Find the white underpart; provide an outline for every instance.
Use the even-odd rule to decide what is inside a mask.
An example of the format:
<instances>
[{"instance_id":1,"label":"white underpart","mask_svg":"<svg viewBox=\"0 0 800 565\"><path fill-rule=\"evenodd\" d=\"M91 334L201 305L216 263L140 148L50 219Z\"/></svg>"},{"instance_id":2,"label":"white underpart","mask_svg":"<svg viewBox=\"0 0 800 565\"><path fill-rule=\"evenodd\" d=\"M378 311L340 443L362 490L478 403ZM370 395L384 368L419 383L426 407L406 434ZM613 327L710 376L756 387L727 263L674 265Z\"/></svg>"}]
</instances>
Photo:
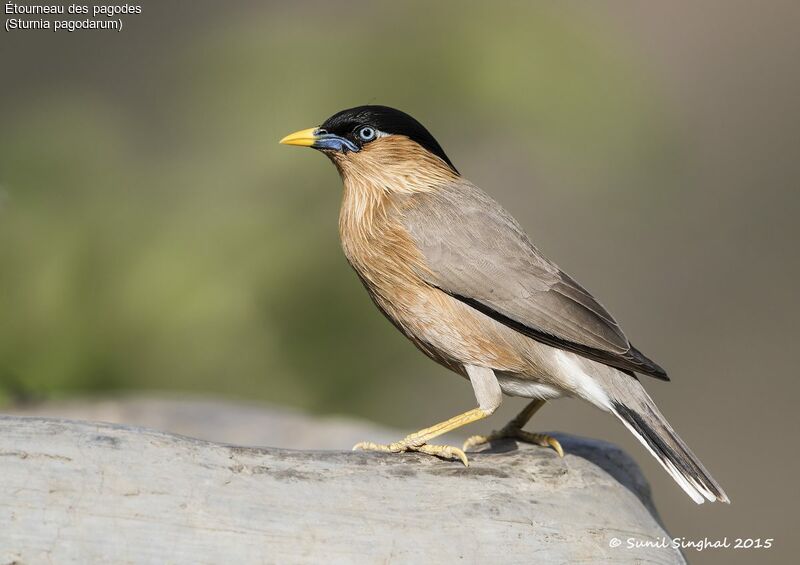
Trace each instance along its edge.
<instances>
[{"instance_id":1,"label":"white underpart","mask_svg":"<svg viewBox=\"0 0 800 565\"><path fill-rule=\"evenodd\" d=\"M579 396L599 407L615 414L629 430L662 466L681 488L698 504L702 504L705 498L711 501L717 500L715 496L706 488L700 484L693 478L683 475L672 462L664 457L657 454L642 436L626 421L614 411L609 396L598 381L585 371L579 358L574 354L561 350L555 350L555 358L562 378L575 392Z\"/></svg>"},{"instance_id":2,"label":"white underpart","mask_svg":"<svg viewBox=\"0 0 800 565\"><path fill-rule=\"evenodd\" d=\"M497 379L502 390L502 392L510 396L514 396L547 400L556 398L563 396L563 392L553 386L525 379L503 375L497 375Z\"/></svg>"},{"instance_id":3,"label":"white underpart","mask_svg":"<svg viewBox=\"0 0 800 565\"><path fill-rule=\"evenodd\" d=\"M684 476L675 466L672 462L658 455L641 435L626 421L622 417L615 413L620 420L629 430L662 466L681 488L698 504L704 504L704 497L712 502L716 500L715 496L709 491L690 477Z\"/></svg>"},{"instance_id":4,"label":"white underpart","mask_svg":"<svg viewBox=\"0 0 800 565\"><path fill-rule=\"evenodd\" d=\"M569 388L573 389L578 396L605 410L611 410L611 403L607 393L603 389L594 377L586 373L576 355L556 348L555 353L555 359L558 366L560 375Z\"/></svg>"}]
</instances>

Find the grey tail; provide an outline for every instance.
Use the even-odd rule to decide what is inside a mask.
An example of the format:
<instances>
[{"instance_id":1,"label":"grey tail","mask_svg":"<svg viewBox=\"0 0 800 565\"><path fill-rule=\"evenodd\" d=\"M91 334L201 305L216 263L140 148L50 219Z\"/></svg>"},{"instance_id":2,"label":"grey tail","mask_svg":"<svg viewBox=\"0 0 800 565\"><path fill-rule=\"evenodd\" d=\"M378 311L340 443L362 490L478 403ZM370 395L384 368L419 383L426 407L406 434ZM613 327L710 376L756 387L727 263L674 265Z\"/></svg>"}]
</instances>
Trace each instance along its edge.
<instances>
[{"instance_id":1,"label":"grey tail","mask_svg":"<svg viewBox=\"0 0 800 565\"><path fill-rule=\"evenodd\" d=\"M661 464L681 488L699 505L705 500L731 503L723 490L688 447L672 428L649 397L645 396L644 400L636 403L635 409L615 400L613 404L613 411L628 428Z\"/></svg>"}]
</instances>

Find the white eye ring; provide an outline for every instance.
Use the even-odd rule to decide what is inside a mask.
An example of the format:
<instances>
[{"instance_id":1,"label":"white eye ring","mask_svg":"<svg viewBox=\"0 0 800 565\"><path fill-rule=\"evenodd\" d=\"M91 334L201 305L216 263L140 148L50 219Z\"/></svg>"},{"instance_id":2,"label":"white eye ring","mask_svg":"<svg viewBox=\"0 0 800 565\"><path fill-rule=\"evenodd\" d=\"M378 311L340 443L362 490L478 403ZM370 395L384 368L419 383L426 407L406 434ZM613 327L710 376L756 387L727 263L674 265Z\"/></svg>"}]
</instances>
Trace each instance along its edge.
<instances>
[{"instance_id":1,"label":"white eye ring","mask_svg":"<svg viewBox=\"0 0 800 565\"><path fill-rule=\"evenodd\" d=\"M361 141L371 141L377 137L377 132L374 128L369 126L364 126L366 127L361 127L358 131L357 135Z\"/></svg>"}]
</instances>

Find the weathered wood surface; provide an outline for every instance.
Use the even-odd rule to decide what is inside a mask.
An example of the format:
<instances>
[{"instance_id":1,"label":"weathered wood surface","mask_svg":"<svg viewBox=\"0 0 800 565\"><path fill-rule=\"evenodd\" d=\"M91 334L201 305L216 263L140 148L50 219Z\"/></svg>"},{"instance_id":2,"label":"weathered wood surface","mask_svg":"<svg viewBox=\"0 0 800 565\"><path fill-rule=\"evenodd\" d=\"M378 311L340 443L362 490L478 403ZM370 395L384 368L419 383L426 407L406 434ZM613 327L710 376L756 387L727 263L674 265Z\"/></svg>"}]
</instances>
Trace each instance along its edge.
<instances>
[{"instance_id":1,"label":"weathered wood surface","mask_svg":"<svg viewBox=\"0 0 800 565\"><path fill-rule=\"evenodd\" d=\"M670 549L632 549L608 547L612 537L656 541L667 536L654 516L647 486L635 464L620 449L605 443L560 435L568 455L560 460L552 451L504 443L486 453L472 454L470 468L424 456L250 448L217 444L145 429L98 423L0 416L0 564L55 563L510 563L619 562L682 563L682 556Z\"/></svg>"},{"instance_id":2,"label":"weathered wood surface","mask_svg":"<svg viewBox=\"0 0 800 565\"><path fill-rule=\"evenodd\" d=\"M57 417L71 420L98 421L150 428L214 442L240 445L281 447L304 450L313 449L347 450L356 443L367 439L382 443L391 442L411 431L395 430L348 416L313 416L296 409L255 402L234 401L211 397L162 393L154 394L141 394L103 397L77 398L26 404L7 408L7 414L22 416ZM447 440L459 444L466 438L450 436Z\"/></svg>"}]
</instances>

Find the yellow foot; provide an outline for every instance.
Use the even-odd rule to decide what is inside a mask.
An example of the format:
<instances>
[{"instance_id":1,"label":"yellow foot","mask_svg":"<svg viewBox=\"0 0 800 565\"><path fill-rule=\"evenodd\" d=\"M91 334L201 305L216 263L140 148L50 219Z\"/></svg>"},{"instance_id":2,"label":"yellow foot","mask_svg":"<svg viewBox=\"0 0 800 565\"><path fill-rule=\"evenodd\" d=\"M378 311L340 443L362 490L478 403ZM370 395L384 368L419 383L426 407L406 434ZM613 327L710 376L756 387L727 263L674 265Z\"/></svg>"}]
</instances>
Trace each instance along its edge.
<instances>
[{"instance_id":1,"label":"yellow foot","mask_svg":"<svg viewBox=\"0 0 800 565\"><path fill-rule=\"evenodd\" d=\"M360 442L353 447L353 451L358 450L397 453L410 451L433 455L444 459L453 460L459 459L465 466L469 466L468 459L464 451L456 447L444 445L432 445L425 443L419 445L403 440L388 445L369 442Z\"/></svg>"},{"instance_id":2,"label":"yellow foot","mask_svg":"<svg viewBox=\"0 0 800 565\"><path fill-rule=\"evenodd\" d=\"M556 451L560 457L564 457L564 451L557 439L546 434L528 432L515 427L505 428L493 432L487 436L481 435L476 435L469 438L465 441L462 447L464 451L470 450L474 447L483 444L499 439L512 439L545 447L550 447Z\"/></svg>"}]
</instances>

